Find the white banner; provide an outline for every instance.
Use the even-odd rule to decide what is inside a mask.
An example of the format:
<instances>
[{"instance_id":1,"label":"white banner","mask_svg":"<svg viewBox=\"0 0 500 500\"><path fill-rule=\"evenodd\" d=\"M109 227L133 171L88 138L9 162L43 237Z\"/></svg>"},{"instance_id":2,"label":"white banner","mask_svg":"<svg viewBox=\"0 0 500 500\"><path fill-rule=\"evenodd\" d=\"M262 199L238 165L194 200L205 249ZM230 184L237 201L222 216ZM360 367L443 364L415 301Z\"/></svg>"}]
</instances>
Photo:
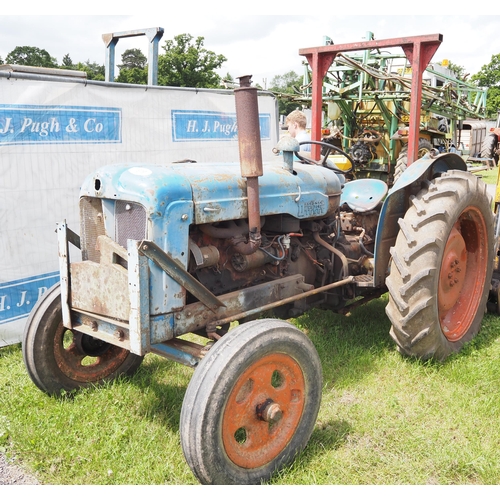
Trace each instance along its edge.
<instances>
[{"instance_id":1,"label":"white banner","mask_svg":"<svg viewBox=\"0 0 500 500\"><path fill-rule=\"evenodd\" d=\"M187 160L200 162L239 162L234 93L230 91L214 91L160 87L134 87L103 83L33 80L0 77L0 320L0 347L21 341L25 320L36 301L58 278L56 223L66 219L70 228L79 233L78 201L79 189L83 179L97 168L107 164L136 162L162 164ZM278 141L278 121L276 101L272 94L260 93L258 97L263 159L268 161L274 156L272 149Z\"/></svg>"}]
</instances>

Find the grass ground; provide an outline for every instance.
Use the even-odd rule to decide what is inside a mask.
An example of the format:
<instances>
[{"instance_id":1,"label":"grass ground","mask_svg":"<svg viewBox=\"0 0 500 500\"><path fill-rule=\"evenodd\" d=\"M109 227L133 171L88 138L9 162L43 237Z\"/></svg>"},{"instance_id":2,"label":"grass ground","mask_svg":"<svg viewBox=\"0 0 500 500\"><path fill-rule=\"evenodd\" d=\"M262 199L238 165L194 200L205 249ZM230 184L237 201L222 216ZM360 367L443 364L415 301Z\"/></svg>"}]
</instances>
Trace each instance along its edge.
<instances>
[{"instance_id":1,"label":"grass ground","mask_svg":"<svg viewBox=\"0 0 500 500\"><path fill-rule=\"evenodd\" d=\"M442 363L422 362L399 356L389 336L390 323L384 312L388 297L383 297L358 308L348 318L325 311L314 310L293 321L311 338L322 360L323 372L323 397L318 421L308 446L295 462L272 479L271 484L386 485L491 485L500 483L500 400L499 395L500 365L500 317L487 314L477 337L460 352ZM150 354L133 378L82 391L71 397L56 399L47 396L36 388L27 375L20 348L16 345L0 349L0 451L18 458L43 484L88 485L156 484L185 485L198 483L183 459L179 435L179 418L184 394L192 372L187 368Z\"/></svg>"},{"instance_id":2,"label":"grass ground","mask_svg":"<svg viewBox=\"0 0 500 500\"><path fill-rule=\"evenodd\" d=\"M274 477L270 484L345 484L349 485L500 484L500 399L497 392L500 375L500 318L486 314L481 332L463 351L441 364L411 360L399 356L388 334L390 324L384 313L387 298L383 297L357 309L349 318L324 311L312 311L294 321L312 339L321 357L324 375L322 404L317 424L307 448L292 465ZM179 417L183 396L192 372L187 368L150 354L135 376L103 387L83 391L70 398L57 399L46 396L35 387L26 373L19 345L0 349L0 450L17 457L45 484L197 484L184 460L179 439Z\"/></svg>"}]
</instances>

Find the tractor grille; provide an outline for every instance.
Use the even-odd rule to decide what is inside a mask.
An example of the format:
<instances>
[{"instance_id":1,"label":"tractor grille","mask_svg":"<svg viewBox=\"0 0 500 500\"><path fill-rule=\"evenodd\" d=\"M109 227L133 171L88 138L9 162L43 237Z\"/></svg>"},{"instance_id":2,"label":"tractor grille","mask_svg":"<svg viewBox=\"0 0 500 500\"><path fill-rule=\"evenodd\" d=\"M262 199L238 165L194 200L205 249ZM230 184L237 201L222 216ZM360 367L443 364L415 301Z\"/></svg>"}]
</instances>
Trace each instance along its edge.
<instances>
[{"instance_id":1,"label":"tractor grille","mask_svg":"<svg viewBox=\"0 0 500 500\"><path fill-rule=\"evenodd\" d=\"M97 198L82 198L80 202L80 233L82 256L82 260L90 260L95 262L99 262L100 258L99 252L96 248L97 236L105 234L103 213L101 200Z\"/></svg>"},{"instance_id":2,"label":"tractor grille","mask_svg":"<svg viewBox=\"0 0 500 500\"><path fill-rule=\"evenodd\" d=\"M90 260L98 263L100 260L100 254L97 248L97 236L106 234L104 220L102 205L102 200L97 198L89 198L83 197L80 202L80 231L82 256L82 260ZM115 201L115 217L113 226L114 234L108 234L112 239L125 248L127 248L127 239L140 240L146 238L146 224L147 220L145 208L140 205L135 203L122 201Z\"/></svg>"},{"instance_id":3,"label":"tractor grille","mask_svg":"<svg viewBox=\"0 0 500 500\"><path fill-rule=\"evenodd\" d=\"M121 201L117 201L115 205L115 241L126 249L127 247L127 239L138 240L146 239L146 213L144 207L135 203Z\"/></svg>"}]
</instances>

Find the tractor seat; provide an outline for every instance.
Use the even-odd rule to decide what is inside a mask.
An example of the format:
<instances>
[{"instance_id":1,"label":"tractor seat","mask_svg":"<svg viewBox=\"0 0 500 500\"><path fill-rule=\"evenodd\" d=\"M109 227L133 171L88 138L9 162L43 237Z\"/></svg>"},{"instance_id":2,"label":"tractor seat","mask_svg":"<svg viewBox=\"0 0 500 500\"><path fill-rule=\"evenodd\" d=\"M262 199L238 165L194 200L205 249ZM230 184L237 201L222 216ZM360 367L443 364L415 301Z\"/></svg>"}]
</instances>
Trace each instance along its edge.
<instances>
[{"instance_id":1,"label":"tractor seat","mask_svg":"<svg viewBox=\"0 0 500 500\"><path fill-rule=\"evenodd\" d=\"M374 209L383 201L388 191L388 187L386 183L377 179L358 179L352 181L346 182L343 188L341 196L341 204L346 203L353 211L360 212L366 212Z\"/></svg>"}]
</instances>

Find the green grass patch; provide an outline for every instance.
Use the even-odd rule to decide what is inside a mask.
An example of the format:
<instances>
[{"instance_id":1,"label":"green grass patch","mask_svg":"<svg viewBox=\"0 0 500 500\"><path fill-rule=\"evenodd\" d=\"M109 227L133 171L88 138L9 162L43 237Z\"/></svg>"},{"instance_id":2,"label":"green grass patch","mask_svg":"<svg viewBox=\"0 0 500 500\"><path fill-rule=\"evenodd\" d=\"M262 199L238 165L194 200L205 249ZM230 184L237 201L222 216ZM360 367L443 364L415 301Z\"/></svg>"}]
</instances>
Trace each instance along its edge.
<instances>
[{"instance_id":1,"label":"green grass patch","mask_svg":"<svg viewBox=\"0 0 500 500\"><path fill-rule=\"evenodd\" d=\"M486 184L496 184L498 175L498 167L496 167L491 169L478 171L474 174L476 175L482 179Z\"/></svg>"},{"instance_id":2,"label":"green grass patch","mask_svg":"<svg viewBox=\"0 0 500 500\"><path fill-rule=\"evenodd\" d=\"M347 317L324 311L314 310L293 321L312 339L321 357L323 370L323 397L318 421L309 444L294 463L273 478L271 484L387 485L392 484L491 485L500 483L500 402L498 384L500 377L500 317L485 315L481 332L461 353L452 356L444 363L422 362L402 357L389 337L390 324L384 310L387 299L383 297L360 307ZM135 376L101 387L84 390L70 397L59 399L49 397L37 389L26 372L19 345L0 349L0 450L32 471L42 484L89 485L121 485L197 484L196 480L184 460L179 438L179 419L183 398L192 373L191 369L149 354Z\"/></svg>"}]
</instances>

